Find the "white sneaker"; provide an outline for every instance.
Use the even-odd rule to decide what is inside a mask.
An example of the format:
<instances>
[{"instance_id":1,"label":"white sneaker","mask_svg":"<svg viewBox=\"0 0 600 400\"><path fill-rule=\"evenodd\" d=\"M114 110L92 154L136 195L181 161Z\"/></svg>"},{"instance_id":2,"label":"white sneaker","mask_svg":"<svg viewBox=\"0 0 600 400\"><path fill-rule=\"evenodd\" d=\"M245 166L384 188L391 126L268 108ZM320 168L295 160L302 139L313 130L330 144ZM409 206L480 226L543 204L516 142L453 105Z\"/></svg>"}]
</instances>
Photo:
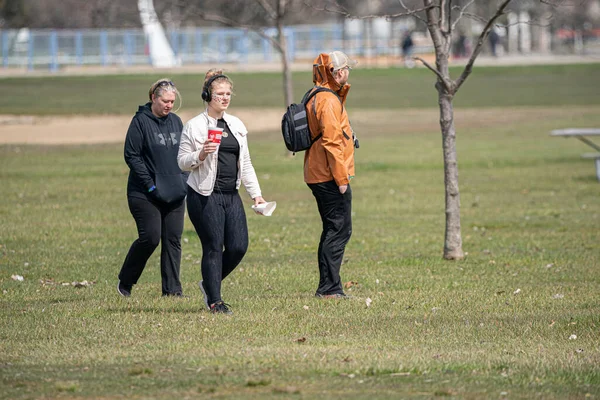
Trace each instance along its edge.
<instances>
[{"instance_id":1,"label":"white sneaker","mask_svg":"<svg viewBox=\"0 0 600 400\"><path fill-rule=\"evenodd\" d=\"M198 285L203 295L203 300L205 305L207 309L207 310L211 311L210 306L208 303L208 298L205 290L203 286L203 280L201 280Z\"/></svg>"}]
</instances>

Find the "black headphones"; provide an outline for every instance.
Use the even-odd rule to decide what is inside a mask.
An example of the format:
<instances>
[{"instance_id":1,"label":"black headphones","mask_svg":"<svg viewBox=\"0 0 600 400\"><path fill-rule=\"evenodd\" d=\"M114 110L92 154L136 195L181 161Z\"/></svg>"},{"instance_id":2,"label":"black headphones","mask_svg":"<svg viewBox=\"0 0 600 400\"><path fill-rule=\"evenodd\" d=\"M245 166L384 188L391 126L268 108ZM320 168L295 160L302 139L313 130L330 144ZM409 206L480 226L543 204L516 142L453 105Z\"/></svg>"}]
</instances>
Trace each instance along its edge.
<instances>
[{"instance_id":1,"label":"black headphones","mask_svg":"<svg viewBox=\"0 0 600 400\"><path fill-rule=\"evenodd\" d=\"M221 74L213 76L206 82L206 83L203 87L201 95L201 97L204 101L209 102L211 101L212 97L211 89L210 88L212 84L216 79L223 78L223 77L228 79L229 78L225 75Z\"/></svg>"}]
</instances>

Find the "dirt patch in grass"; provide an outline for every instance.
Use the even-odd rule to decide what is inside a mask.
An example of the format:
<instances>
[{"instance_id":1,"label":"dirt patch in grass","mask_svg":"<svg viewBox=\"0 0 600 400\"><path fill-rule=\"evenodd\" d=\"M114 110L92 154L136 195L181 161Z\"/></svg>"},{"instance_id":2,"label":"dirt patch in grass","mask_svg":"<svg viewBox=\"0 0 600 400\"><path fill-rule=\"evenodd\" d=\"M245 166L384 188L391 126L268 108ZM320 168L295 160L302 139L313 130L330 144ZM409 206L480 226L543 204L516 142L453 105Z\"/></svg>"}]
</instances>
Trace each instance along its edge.
<instances>
[{"instance_id":1,"label":"dirt patch in grass","mask_svg":"<svg viewBox=\"0 0 600 400\"><path fill-rule=\"evenodd\" d=\"M132 116L78 116L62 117L0 115L0 144L46 144L50 145L75 144L119 143L123 141ZM439 114L437 109L402 109L400 110L350 110L351 121L360 136L368 130L368 134L374 136L389 135L390 131L402 134L439 132ZM559 116L585 114L592 107L554 107L544 108L523 107L512 109L455 109L455 124L462 129L479 128L486 126L504 124L509 117L513 122L547 119ZM251 134L255 134L279 132L282 114L281 108L263 109L245 109L231 109L232 114L243 120ZM195 112L186 110L179 113L184 123L195 115Z\"/></svg>"},{"instance_id":2,"label":"dirt patch in grass","mask_svg":"<svg viewBox=\"0 0 600 400\"><path fill-rule=\"evenodd\" d=\"M0 115L0 144L47 144L51 145L72 144L118 143L123 142L132 117L116 115L92 116L71 116L67 117L61 116L24 116ZM233 114L241 118L246 124L251 133L277 129L281 120L281 111L277 109L257 110L244 109L238 111L232 110ZM178 114L184 123L196 115L194 111L183 111Z\"/></svg>"}]
</instances>

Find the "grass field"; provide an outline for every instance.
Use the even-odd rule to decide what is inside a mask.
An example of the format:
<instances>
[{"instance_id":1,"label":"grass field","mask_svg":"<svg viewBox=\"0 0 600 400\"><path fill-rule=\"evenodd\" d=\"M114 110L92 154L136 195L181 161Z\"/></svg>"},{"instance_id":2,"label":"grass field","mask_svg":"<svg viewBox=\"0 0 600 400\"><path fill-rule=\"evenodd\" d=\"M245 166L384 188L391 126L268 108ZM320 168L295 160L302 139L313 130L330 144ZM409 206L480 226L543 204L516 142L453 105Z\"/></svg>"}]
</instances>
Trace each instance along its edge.
<instances>
[{"instance_id":1,"label":"grass field","mask_svg":"<svg viewBox=\"0 0 600 400\"><path fill-rule=\"evenodd\" d=\"M201 244L186 216L183 245L182 277L187 299L161 298L158 254L153 255L131 299L119 298L115 289L118 271L136 231L127 207L125 189L128 170L122 159L122 145L72 146L0 146L0 290L0 398L40 398L367 399L426 398L594 399L600 397L600 231L600 190L592 161L579 159L588 148L577 141L548 137L550 129L574 126L600 127L599 67L595 66L536 67L537 75L521 68L477 69L457 100L456 115L465 261L449 262L442 259L444 224L443 169L440 132L419 118L436 114L417 108L399 115L415 115L398 121L398 107L436 107L431 90L405 76L419 77L422 71L356 71L349 112L362 115L354 121L362 143L356 154L357 176L353 184L353 233L341 273L353 300L323 301L313 298L318 276L315 262L320 223L313 197L302 181L302 157L286 158L278 131L252 137L250 146L265 198L279 202L273 217L254 216L246 199L251 244L243 264L224 282L223 295L236 314L216 317L203 310L198 286ZM142 91L154 77L46 78L41 90L34 90L36 79L2 81L44 114L43 102L33 102L33 91L83 93L100 100L104 89L127 83L122 95L98 101L96 111L130 113L139 102L131 93ZM243 91L273 79L271 75L238 76L238 101L246 106L263 101ZM82 94L79 102L62 95L73 114L95 112ZM29 112L23 107L2 98L3 112ZM277 90L265 91L270 106L278 106ZM71 284L85 280L93 284L80 288ZM95 84L82 90L87 78ZM384 88L397 80L403 85Z\"/></svg>"},{"instance_id":2,"label":"grass field","mask_svg":"<svg viewBox=\"0 0 600 400\"><path fill-rule=\"evenodd\" d=\"M154 75L45 77L0 79L0 83L10 95L0 97L0 114L64 115L75 114L133 114L132 105L144 103L147 99L147 92L152 82L165 76L158 74ZM506 67L476 69L461 89L454 105L461 107L499 107L597 104L598 90L600 79L600 64ZM357 69L352 72L351 82L353 86L348 101L348 107L358 107L362 109L437 108L437 95L433 86L435 82L434 75L424 68L403 69ZM283 107L282 78L278 73L251 74L245 73L232 73L236 95L233 101L236 107ZM200 95L204 76L188 74L170 76L179 88L184 100L183 107L197 109L203 107ZM293 73L296 102L312 86L311 72ZM451 68L452 77L457 78L462 70L458 68Z\"/></svg>"}]
</instances>

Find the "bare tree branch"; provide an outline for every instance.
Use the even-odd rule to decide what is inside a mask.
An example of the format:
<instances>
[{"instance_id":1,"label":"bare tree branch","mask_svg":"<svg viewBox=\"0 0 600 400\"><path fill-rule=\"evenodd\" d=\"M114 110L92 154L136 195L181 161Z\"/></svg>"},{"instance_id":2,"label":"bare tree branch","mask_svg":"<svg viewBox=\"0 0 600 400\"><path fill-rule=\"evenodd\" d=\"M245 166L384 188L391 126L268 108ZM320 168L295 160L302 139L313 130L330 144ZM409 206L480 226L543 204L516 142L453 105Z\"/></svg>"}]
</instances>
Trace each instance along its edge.
<instances>
[{"instance_id":1,"label":"bare tree branch","mask_svg":"<svg viewBox=\"0 0 600 400\"><path fill-rule=\"evenodd\" d=\"M436 19L436 15L433 12L434 9L439 8L439 6L435 4L433 4L431 0L423 0L425 5L427 17L427 25L429 30L430 23L437 26L439 20Z\"/></svg>"},{"instance_id":2,"label":"bare tree branch","mask_svg":"<svg viewBox=\"0 0 600 400\"><path fill-rule=\"evenodd\" d=\"M226 26L236 28L240 28L250 30L256 33L261 37L268 41L279 51L283 54L283 49L278 41L272 37L266 34L263 29L255 27L255 26L238 23L238 22L228 18L213 14L208 14L202 11L198 11L197 14L199 17L207 21L218 22Z\"/></svg>"},{"instance_id":3,"label":"bare tree branch","mask_svg":"<svg viewBox=\"0 0 600 400\"><path fill-rule=\"evenodd\" d=\"M435 8L433 7L432 0L424 0L424 3L427 8L426 12L427 16L427 28L430 33L435 48L436 46L436 54L440 50L440 46L442 46L443 39L438 25L434 11Z\"/></svg>"},{"instance_id":4,"label":"bare tree branch","mask_svg":"<svg viewBox=\"0 0 600 400\"><path fill-rule=\"evenodd\" d=\"M553 6L568 6L571 4L564 4L565 2L565 0L540 0L541 3ZM584 2L580 3L583 4L583 3ZM572 5L575 6L575 4Z\"/></svg>"},{"instance_id":5,"label":"bare tree branch","mask_svg":"<svg viewBox=\"0 0 600 400\"><path fill-rule=\"evenodd\" d=\"M386 19L390 19L399 17L404 16L412 16L421 11L426 11L429 7L423 7L418 9L412 10L406 9L408 11L394 14L379 15L373 14L364 16L360 16L354 15L350 13L343 7L333 0L333 4L340 9L336 9L328 8L328 4L325 4L324 8L319 8L305 1L304 4L308 7L310 7L318 11L321 11L339 14L349 19L371 19L385 17ZM436 8L438 6L430 6Z\"/></svg>"},{"instance_id":6,"label":"bare tree branch","mask_svg":"<svg viewBox=\"0 0 600 400\"><path fill-rule=\"evenodd\" d=\"M416 12L412 15L412 16L419 20L424 24L427 25L427 21L419 16ZM403 0L398 0L400 4L407 12L411 12L411 10L405 5Z\"/></svg>"},{"instance_id":7,"label":"bare tree branch","mask_svg":"<svg viewBox=\"0 0 600 400\"><path fill-rule=\"evenodd\" d=\"M536 26L543 27L547 27L551 26L549 22L542 22L538 20L533 19L526 21L519 21L509 24L497 23L493 25L499 28L507 28L512 26L523 25ZM463 12L463 16L482 23L484 24L487 23L487 19L476 14L471 13L467 12ZM551 15L545 19L548 21L552 20L555 16Z\"/></svg>"},{"instance_id":8,"label":"bare tree branch","mask_svg":"<svg viewBox=\"0 0 600 400\"><path fill-rule=\"evenodd\" d=\"M440 23L441 21L440 28L442 34L447 35L449 32L449 27L447 24L451 16L447 14L449 14L447 0L441 0L440 13Z\"/></svg>"},{"instance_id":9,"label":"bare tree branch","mask_svg":"<svg viewBox=\"0 0 600 400\"><path fill-rule=\"evenodd\" d=\"M451 30L452 31L454 31L457 25L463 16L464 15L466 15L465 10L473 4L475 0L470 0L465 6L461 8L460 6L455 6L454 9L459 9L460 11L459 15L458 16L452 25Z\"/></svg>"},{"instance_id":10,"label":"bare tree branch","mask_svg":"<svg viewBox=\"0 0 600 400\"><path fill-rule=\"evenodd\" d=\"M475 61L482 49L484 42L496 20L503 15L506 8L512 0L504 0L502 4L498 8L496 12L492 18L491 17L482 31L478 38L477 43L465 68L459 78L456 80L454 89L457 91L465 81L472 71L473 65Z\"/></svg>"},{"instance_id":11,"label":"bare tree branch","mask_svg":"<svg viewBox=\"0 0 600 400\"><path fill-rule=\"evenodd\" d=\"M420 61L423 65L432 71L438 78L438 79L444 83L444 85L448 84L452 84L446 80L440 71L439 71L434 67L422 58L417 56L413 56L412 59Z\"/></svg>"},{"instance_id":12,"label":"bare tree branch","mask_svg":"<svg viewBox=\"0 0 600 400\"><path fill-rule=\"evenodd\" d=\"M435 10L438 7L432 7L432 0L424 0L424 3L427 9L427 26L434 44L436 55L444 53L444 48L448 42L443 35L441 31L436 17ZM450 79L444 76L443 71L439 71L440 65L436 57L436 63L438 68L434 68L422 59L418 58L414 58L420 61L437 75L439 81L445 88L448 93L453 93L454 84Z\"/></svg>"},{"instance_id":13,"label":"bare tree branch","mask_svg":"<svg viewBox=\"0 0 600 400\"><path fill-rule=\"evenodd\" d=\"M266 0L256 0L259 5L264 9L271 19L276 20L277 18L277 13Z\"/></svg>"},{"instance_id":14,"label":"bare tree branch","mask_svg":"<svg viewBox=\"0 0 600 400\"><path fill-rule=\"evenodd\" d=\"M527 21L519 21L514 23L508 24L496 24L497 27L502 27L506 28L511 26L522 25L536 26L543 27L547 27L551 26L550 20L551 21L554 17L554 15L551 15L546 18L545 19L549 22L543 22L539 20L534 20L534 19Z\"/></svg>"}]
</instances>

